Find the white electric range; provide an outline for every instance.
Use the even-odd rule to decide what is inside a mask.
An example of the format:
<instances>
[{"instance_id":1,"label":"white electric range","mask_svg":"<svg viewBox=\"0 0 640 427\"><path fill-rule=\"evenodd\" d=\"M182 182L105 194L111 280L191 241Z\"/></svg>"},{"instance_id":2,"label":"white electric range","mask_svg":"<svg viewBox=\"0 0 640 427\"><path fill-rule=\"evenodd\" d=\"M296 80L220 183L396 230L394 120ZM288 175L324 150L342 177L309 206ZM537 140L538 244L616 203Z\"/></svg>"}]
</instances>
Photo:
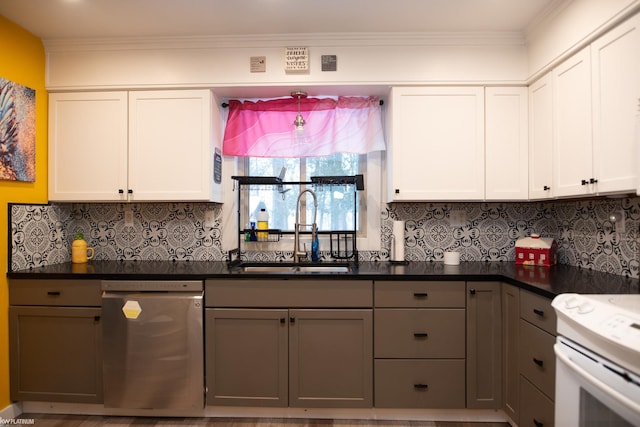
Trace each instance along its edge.
<instances>
[{"instance_id":1,"label":"white electric range","mask_svg":"<svg viewBox=\"0 0 640 427\"><path fill-rule=\"evenodd\" d=\"M554 349L557 357L556 380L555 425L565 427L596 425L603 427L617 427L640 426L640 294L599 295L561 294L554 299L552 304L558 316L557 330L558 336Z\"/></svg>"}]
</instances>

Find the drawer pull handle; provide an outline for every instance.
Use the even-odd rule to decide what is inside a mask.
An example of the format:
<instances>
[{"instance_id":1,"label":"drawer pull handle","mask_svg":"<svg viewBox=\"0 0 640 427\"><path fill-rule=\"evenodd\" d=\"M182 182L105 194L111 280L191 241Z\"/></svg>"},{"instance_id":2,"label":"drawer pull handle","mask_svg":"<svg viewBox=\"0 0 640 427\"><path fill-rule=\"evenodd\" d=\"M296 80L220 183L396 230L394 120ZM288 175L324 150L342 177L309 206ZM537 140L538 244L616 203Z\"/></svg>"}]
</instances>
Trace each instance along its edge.
<instances>
[{"instance_id":1,"label":"drawer pull handle","mask_svg":"<svg viewBox=\"0 0 640 427\"><path fill-rule=\"evenodd\" d=\"M50 296L60 296L61 294L61 292L59 291L49 291L46 293Z\"/></svg>"},{"instance_id":2,"label":"drawer pull handle","mask_svg":"<svg viewBox=\"0 0 640 427\"><path fill-rule=\"evenodd\" d=\"M426 338L428 337L428 333L424 332L426 333L415 333L413 334L415 338Z\"/></svg>"},{"instance_id":3,"label":"drawer pull handle","mask_svg":"<svg viewBox=\"0 0 640 427\"><path fill-rule=\"evenodd\" d=\"M544 362L543 361L543 360L535 358L533 358L533 362L540 367L543 367Z\"/></svg>"},{"instance_id":4,"label":"drawer pull handle","mask_svg":"<svg viewBox=\"0 0 640 427\"><path fill-rule=\"evenodd\" d=\"M424 298L428 297L428 293L425 292L421 293L417 292L413 294L415 298Z\"/></svg>"},{"instance_id":5,"label":"drawer pull handle","mask_svg":"<svg viewBox=\"0 0 640 427\"><path fill-rule=\"evenodd\" d=\"M544 423L543 423L539 421L534 418L533 421L534 425L537 427L544 427Z\"/></svg>"},{"instance_id":6,"label":"drawer pull handle","mask_svg":"<svg viewBox=\"0 0 640 427\"><path fill-rule=\"evenodd\" d=\"M418 390L423 390L428 389L428 385L427 384L417 383L419 384L414 384L414 388Z\"/></svg>"},{"instance_id":7,"label":"drawer pull handle","mask_svg":"<svg viewBox=\"0 0 640 427\"><path fill-rule=\"evenodd\" d=\"M533 309L534 314L535 314L542 317L543 315L544 317L544 311L539 309Z\"/></svg>"}]
</instances>

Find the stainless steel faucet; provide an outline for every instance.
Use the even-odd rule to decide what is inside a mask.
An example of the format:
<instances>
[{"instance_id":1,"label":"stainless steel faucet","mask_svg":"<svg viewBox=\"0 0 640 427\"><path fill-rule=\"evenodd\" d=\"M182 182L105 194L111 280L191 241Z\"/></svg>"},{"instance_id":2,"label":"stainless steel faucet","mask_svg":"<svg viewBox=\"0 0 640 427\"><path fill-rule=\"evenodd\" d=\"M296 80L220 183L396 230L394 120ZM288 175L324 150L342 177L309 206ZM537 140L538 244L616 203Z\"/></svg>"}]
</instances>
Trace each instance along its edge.
<instances>
[{"instance_id":1,"label":"stainless steel faucet","mask_svg":"<svg viewBox=\"0 0 640 427\"><path fill-rule=\"evenodd\" d=\"M318 204L316 195L311 189L306 189L300 193L297 199L296 206L295 226L294 233L294 244L293 257L294 263L300 262L300 260L308 257L306 250L300 250L299 245L299 233L300 227L307 227L311 226L312 235L311 236L312 243L316 240L317 228L316 220ZM310 193L313 197L314 203L313 224L299 224L300 204L301 198L305 193Z\"/></svg>"}]
</instances>

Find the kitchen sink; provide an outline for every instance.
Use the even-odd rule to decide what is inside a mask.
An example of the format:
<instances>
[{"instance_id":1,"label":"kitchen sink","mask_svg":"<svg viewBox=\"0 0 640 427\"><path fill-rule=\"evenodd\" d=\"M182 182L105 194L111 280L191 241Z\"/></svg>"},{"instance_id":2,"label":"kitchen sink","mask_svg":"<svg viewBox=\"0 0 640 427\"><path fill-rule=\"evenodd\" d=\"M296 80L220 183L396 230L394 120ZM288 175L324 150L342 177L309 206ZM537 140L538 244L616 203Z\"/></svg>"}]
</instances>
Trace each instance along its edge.
<instances>
[{"instance_id":1,"label":"kitchen sink","mask_svg":"<svg viewBox=\"0 0 640 427\"><path fill-rule=\"evenodd\" d=\"M268 264L243 264L239 266L242 272L252 273L335 273L347 273L351 271L351 267L349 264L337 263L315 264L296 264L290 263Z\"/></svg>"}]
</instances>

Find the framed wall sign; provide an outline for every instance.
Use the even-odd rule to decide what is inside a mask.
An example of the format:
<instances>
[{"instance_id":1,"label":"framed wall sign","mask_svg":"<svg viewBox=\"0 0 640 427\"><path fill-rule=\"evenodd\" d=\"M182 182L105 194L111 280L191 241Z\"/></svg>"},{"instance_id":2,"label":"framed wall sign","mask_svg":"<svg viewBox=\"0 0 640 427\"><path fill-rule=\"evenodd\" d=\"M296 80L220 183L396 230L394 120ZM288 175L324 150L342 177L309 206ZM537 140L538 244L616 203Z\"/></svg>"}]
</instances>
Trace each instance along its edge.
<instances>
[{"instance_id":1,"label":"framed wall sign","mask_svg":"<svg viewBox=\"0 0 640 427\"><path fill-rule=\"evenodd\" d=\"M300 73L309 72L309 47L285 47L285 72Z\"/></svg>"}]
</instances>

